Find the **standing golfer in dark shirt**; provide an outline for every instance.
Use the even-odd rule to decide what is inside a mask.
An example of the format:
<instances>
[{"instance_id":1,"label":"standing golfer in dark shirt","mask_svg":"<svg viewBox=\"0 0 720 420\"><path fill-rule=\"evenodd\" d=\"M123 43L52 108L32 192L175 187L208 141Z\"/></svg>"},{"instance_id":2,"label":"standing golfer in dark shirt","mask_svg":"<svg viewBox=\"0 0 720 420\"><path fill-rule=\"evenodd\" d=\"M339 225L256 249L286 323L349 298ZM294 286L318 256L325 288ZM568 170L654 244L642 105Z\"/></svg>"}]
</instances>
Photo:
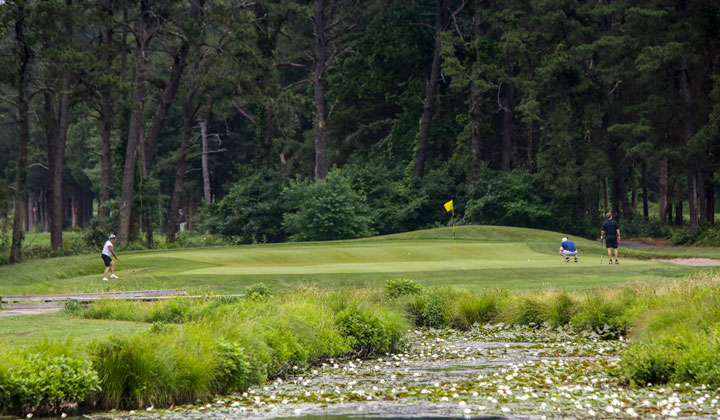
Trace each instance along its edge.
<instances>
[{"instance_id":1,"label":"standing golfer in dark shirt","mask_svg":"<svg viewBox=\"0 0 720 420\"><path fill-rule=\"evenodd\" d=\"M612 219L612 214L607 212L606 216L607 220L603 224L601 230L601 238L605 239L609 261L609 264L612 264L612 260L611 249L614 249L615 259L615 264L619 264L618 257L618 242L620 239L620 229L618 223Z\"/></svg>"}]
</instances>

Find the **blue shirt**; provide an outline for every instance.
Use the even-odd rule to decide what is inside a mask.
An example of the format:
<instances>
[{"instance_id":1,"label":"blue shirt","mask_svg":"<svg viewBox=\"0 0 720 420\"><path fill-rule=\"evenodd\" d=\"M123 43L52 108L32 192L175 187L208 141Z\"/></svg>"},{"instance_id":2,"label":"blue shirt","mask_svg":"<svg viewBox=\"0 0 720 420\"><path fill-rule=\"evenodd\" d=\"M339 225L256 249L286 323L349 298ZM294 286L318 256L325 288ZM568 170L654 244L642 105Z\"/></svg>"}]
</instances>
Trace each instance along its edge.
<instances>
[{"instance_id":1,"label":"blue shirt","mask_svg":"<svg viewBox=\"0 0 720 420\"><path fill-rule=\"evenodd\" d=\"M576 249L574 243L571 241L565 241L561 243L561 247L566 250L571 251L576 251Z\"/></svg>"}]
</instances>

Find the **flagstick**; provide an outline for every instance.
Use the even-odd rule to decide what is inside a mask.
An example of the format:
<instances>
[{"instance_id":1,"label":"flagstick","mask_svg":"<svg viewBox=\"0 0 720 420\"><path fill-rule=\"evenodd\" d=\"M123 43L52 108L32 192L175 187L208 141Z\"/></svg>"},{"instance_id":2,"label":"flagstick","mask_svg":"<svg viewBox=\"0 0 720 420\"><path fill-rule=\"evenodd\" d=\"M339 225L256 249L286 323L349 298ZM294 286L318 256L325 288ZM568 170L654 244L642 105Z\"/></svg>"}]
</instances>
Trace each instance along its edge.
<instances>
[{"instance_id":1,"label":"flagstick","mask_svg":"<svg viewBox=\"0 0 720 420\"><path fill-rule=\"evenodd\" d=\"M453 235L454 253L454 258L458 257L457 256L456 241L455 229L454 216L454 205L452 211L453 229Z\"/></svg>"}]
</instances>

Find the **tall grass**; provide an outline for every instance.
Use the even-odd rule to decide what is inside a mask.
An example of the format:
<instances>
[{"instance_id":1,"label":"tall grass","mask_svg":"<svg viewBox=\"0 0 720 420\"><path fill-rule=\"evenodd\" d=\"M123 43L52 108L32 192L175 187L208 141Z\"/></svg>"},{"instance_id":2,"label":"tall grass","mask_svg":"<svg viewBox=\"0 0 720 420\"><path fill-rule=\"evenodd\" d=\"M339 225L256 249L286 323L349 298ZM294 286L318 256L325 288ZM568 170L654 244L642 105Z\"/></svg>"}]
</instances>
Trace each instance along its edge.
<instances>
[{"instance_id":1,"label":"tall grass","mask_svg":"<svg viewBox=\"0 0 720 420\"><path fill-rule=\"evenodd\" d=\"M409 326L403 314L378 302L353 302L356 297L308 289L292 294L277 297L226 303L222 305L186 300L158 303L140 311L142 319L157 322L150 332L121 337L111 337L94 343L91 350L93 362L103 385L99 400L102 408L162 406L206 399L217 393L240 391L252 384L286 374L296 367L306 367L328 358L345 354L362 355L379 354L400 349L403 334ZM126 317L136 308L133 303L103 302L91 313ZM353 308L358 318L348 321L346 308ZM193 320L182 324L167 324L159 321L175 323L183 319ZM373 331L371 335L358 334L357 331Z\"/></svg>"},{"instance_id":2,"label":"tall grass","mask_svg":"<svg viewBox=\"0 0 720 420\"><path fill-rule=\"evenodd\" d=\"M88 317L153 323L153 327L141 333L103 338L88 345L75 342L43 343L21 350L7 351L0 348L0 403L3 411L16 414L53 413L68 409L57 401L82 404L85 399L96 401L101 408L164 406L209 399L216 394L243 390L249 386L339 356L364 357L402 350L403 337L410 326L469 328L490 322L541 328L571 327L578 331L593 331L599 338L610 339L628 335L633 343L622 357L621 369L629 383L640 385L682 381L720 386L720 276L698 275L681 281L658 283L633 283L621 288L579 291L509 292L497 289L474 293L454 288L421 289L405 278L400 288L327 291L309 287L278 296L260 295L252 299L203 300L175 299L148 304L119 301L102 301L76 313ZM43 374L28 382L30 366L42 366ZM66 379L75 378L72 386Z\"/></svg>"}]
</instances>

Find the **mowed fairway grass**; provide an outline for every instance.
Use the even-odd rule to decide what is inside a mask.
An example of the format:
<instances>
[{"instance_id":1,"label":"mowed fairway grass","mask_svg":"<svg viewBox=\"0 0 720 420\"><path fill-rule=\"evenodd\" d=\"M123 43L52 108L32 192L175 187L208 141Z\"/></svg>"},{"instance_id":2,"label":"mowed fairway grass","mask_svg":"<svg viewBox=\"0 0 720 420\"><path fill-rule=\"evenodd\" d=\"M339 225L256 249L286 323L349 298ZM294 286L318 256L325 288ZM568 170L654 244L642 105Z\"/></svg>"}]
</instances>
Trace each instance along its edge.
<instances>
[{"instance_id":1,"label":"mowed fairway grass","mask_svg":"<svg viewBox=\"0 0 720 420\"><path fill-rule=\"evenodd\" d=\"M668 279L684 277L697 271L711 269L648 261L651 256L679 256L720 257L717 248L682 248L639 250L621 250L621 256L631 252L636 258L621 258L621 264L608 266L600 243L571 237L580 249L580 263L565 263L557 252L562 234L538 230L489 226L465 226L456 229L457 244L454 248L452 229L444 228L349 241L252 245L231 247L133 252L119 252L122 263L117 265L118 280L102 282L103 262L98 254L32 261L16 265L0 267L0 295L51 294L55 293L187 288L190 293L243 293L247 287L261 282L273 290L292 290L304 285L330 289L369 287L382 288L389 279L409 278L426 287L452 286L474 290L497 288L513 290L546 288L577 289L618 285L630 281L661 282ZM37 345L45 340L77 340L84 342L109 334L125 334L150 328L148 324L117 321L85 320L62 313L33 316L0 317L0 343L8 347Z\"/></svg>"},{"instance_id":2,"label":"mowed fairway grass","mask_svg":"<svg viewBox=\"0 0 720 420\"><path fill-rule=\"evenodd\" d=\"M192 293L243 293L246 287L262 282L271 289L294 289L301 285L312 284L321 288L382 287L388 279L411 278L424 286L454 286L475 290L485 288L527 289L540 288L574 289L616 285L630 281L658 281L685 276L699 270L709 269L648 261L649 256L688 256L719 257L718 248L653 250L621 250L621 265L608 266L600 243L572 237L580 251L580 263L565 263L557 252L562 234L539 230L490 226L457 227L455 246L451 228L443 228L357 240L327 242L266 244L216 248L119 252L121 262L116 265L119 280L102 281L103 263L98 254L32 261L0 268L0 295L7 295L175 288L186 288ZM630 252L637 258L626 258Z\"/></svg>"}]
</instances>

